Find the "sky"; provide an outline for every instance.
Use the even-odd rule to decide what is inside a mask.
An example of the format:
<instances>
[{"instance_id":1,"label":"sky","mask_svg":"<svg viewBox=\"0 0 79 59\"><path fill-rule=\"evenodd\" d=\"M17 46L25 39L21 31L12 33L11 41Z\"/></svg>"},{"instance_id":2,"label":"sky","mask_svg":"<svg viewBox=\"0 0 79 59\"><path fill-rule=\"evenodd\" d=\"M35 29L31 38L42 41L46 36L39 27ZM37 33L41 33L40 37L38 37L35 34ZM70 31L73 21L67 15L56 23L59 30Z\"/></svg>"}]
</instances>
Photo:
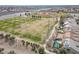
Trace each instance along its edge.
<instances>
[{"instance_id":1,"label":"sky","mask_svg":"<svg viewBox=\"0 0 79 59\"><path fill-rule=\"evenodd\" d=\"M0 5L78 5L79 4L78 0L0 0Z\"/></svg>"}]
</instances>

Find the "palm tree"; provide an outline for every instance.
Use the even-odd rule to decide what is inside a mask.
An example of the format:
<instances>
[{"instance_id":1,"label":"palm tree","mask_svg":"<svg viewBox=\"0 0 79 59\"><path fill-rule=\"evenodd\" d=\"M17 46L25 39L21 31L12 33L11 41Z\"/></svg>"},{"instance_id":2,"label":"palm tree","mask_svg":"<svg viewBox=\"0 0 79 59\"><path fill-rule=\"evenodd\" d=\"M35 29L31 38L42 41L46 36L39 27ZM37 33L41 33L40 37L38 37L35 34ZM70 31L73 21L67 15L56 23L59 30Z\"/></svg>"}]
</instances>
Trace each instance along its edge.
<instances>
[{"instance_id":1,"label":"palm tree","mask_svg":"<svg viewBox=\"0 0 79 59\"><path fill-rule=\"evenodd\" d=\"M41 16L38 16L38 18L41 18Z\"/></svg>"},{"instance_id":2,"label":"palm tree","mask_svg":"<svg viewBox=\"0 0 79 59\"><path fill-rule=\"evenodd\" d=\"M40 46L34 43L31 43L31 45L32 49L30 49L36 53L38 53L38 50Z\"/></svg>"},{"instance_id":3,"label":"palm tree","mask_svg":"<svg viewBox=\"0 0 79 59\"><path fill-rule=\"evenodd\" d=\"M33 16L32 14L32 18L35 18L34 14Z\"/></svg>"},{"instance_id":4,"label":"palm tree","mask_svg":"<svg viewBox=\"0 0 79 59\"><path fill-rule=\"evenodd\" d=\"M32 49L32 51L35 51L36 48L33 44Z\"/></svg>"},{"instance_id":5,"label":"palm tree","mask_svg":"<svg viewBox=\"0 0 79 59\"><path fill-rule=\"evenodd\" d=\"M25 45L25 41L23 40L21 41L23 46Z\"/></svg>"},{"instance_id":6,"label":"palm tree","mask_svg":"<svg viewBox=\"0 0 79 59\"><path fill-rule=\"evenodd\" d=\"M38 51L39 50L35 49L35 53L38 53Z\"/></svg>"},{"instance_id":7,"label":"palm tree","mask_svg":"<svg viewBox=\"0 0 79 59\"><path fill-rule=\"evenodd\" d=\"M32 51L35 51L37 48L37 44L32 43L31 47L32 45Z\"/></svg>"},{"instance_id":8,"label":"palm tree","mask_svg":"<svg viewBox=\"0 0 79 59\"><path fill-rule=\"evenodd\" d=\"M41 46L40 45L36 45L37 49Z\"/></svg>"},{"instance_id":9,"label":"palm tree","mask_svg":"<svg viewBox=\"0 0 79 59\"><path fill-rule=\"evenodd\" d=\"M4 37L3 33L0 34L0 39L3 39Z\"/></svg>"},{"instance_id":10,"label":"palm tree","mask_svg":"<svg viewBox=\"0 0 79 59\"><path fill-rule=\"evenodd\" d=\"M15 37L10 37L9 40L9 45L13 45L15 42Z\"/></svg>"},{"instance_id":11,"label":"palm tree","mask_svg":"<svg viewBox=\"0 0 79 59\"><path fill-rule=\"evenodd\" d=\"M20 16L22 16L21 13Z\"/></svg>"},{"instance_id":12,"label":"palm tree","mask_svg":"<svg viewBox=\"0 0 79 59\"><path fill-rule=\"evenodd\" d=\"M24 14L27 15L27 13Z\"/></svg>"},{"instance_id":13,"label":"palm tree","mask_svg":"<svg viewBox=\"0 0 79 59\"><path fill-rule=\"evenodd\" d=\"M10 34L6 34L5 37L5 42L8 42L10 37Z\"/></svg>"},{"instance_id":14,"label":"palm tree","mask_svg":"<svg viewBox=\"0 0 79 59\"><path fill-rule=\"evenodd\" d=\"M26 49L30 43L26 41Z\"/></svg>"}]
</instances>

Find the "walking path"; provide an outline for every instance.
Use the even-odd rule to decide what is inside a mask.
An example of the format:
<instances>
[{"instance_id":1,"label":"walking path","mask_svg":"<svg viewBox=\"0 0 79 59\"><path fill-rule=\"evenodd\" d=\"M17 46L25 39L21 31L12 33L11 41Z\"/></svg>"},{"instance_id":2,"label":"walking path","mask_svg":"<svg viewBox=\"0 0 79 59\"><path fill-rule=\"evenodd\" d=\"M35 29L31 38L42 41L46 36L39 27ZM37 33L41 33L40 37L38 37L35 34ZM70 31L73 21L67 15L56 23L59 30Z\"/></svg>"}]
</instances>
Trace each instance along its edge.
<instances>
[{"instance_id":1,"label":"walking path","mask_svg":"<svg viewBox=\"0 0 79 59\"><path fill-rule=\"evenodd\" d=\"M52 30L50 35L48 39L46 39L45 44L43 46L45 50L45 52L49 54L53 54L53 52L51 52L48 50L47 50L46 46L48 41L51 39L52 39L52 34L54 34L54 33L56 29L55 29L59 24L58 23L54 25L53 30ZM54 54L55 54L55 53L54 52Z\"/></svg>"}]
</instances>

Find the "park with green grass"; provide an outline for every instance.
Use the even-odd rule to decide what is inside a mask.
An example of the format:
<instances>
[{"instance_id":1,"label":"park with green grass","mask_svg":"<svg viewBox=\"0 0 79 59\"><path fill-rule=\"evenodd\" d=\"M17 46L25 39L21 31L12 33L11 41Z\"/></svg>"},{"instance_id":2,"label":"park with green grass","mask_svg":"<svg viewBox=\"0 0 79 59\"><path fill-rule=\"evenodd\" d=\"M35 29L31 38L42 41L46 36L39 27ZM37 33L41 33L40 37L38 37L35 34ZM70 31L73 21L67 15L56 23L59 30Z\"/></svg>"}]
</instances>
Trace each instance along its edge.
<instances>
[{"instance_id":1,"label":"park with green grass","mask_svg":"<svg viewBox=\"0 0 79 59\"><path fill-rule=\"evenodd\" d=\"M47 36L48 32L49 29L52 28L53 28L54 24L58 21L50 17L45 17L37 16L39 17L31 16L26 17L20 16L17 17L11 18L3 20L0 20L0 31L8 32L9 33L16 36L23 38L27 39L25 40L30 40L35 42L42 43L46 36Z\"/></svg>"}]
</instances>

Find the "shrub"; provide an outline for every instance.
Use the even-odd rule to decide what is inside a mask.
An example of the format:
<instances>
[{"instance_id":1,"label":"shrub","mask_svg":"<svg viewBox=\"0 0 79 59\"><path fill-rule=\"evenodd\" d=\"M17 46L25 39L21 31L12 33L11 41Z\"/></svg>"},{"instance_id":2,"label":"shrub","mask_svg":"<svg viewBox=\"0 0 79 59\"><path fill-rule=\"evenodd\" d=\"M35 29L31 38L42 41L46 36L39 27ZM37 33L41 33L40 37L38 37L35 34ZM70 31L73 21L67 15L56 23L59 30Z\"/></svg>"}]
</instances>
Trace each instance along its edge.
<instances>
[{"instance_id":1,"label":"shrub","mask_svg":"<svg viewBox=\"0 0 79 59\"><path fill-rule=\"evenodd\" d=\"M9 33L16 35L20 35L21 33L16 31L12 31Z\"/></svg>"},{"instance_id":2,"label":"shrub","mask_svg":"<svg viewBox=\"0 0 79 59\"><path fill-rule=\"evenodd\" d=\"M9 52L7 53L9 54L16 54L15 51L11 51Z\"/></svg>"},{"instance_id":3,"label":"shrub","mask_svg":"<svg viewBox=\"0 0 79 59\"><path fill-rule=\"evenodd\" d=\"M44 48L40 47L42 48L39 48L39 54L44 54L45 53Z\"/></svg>"}]
</instances>

